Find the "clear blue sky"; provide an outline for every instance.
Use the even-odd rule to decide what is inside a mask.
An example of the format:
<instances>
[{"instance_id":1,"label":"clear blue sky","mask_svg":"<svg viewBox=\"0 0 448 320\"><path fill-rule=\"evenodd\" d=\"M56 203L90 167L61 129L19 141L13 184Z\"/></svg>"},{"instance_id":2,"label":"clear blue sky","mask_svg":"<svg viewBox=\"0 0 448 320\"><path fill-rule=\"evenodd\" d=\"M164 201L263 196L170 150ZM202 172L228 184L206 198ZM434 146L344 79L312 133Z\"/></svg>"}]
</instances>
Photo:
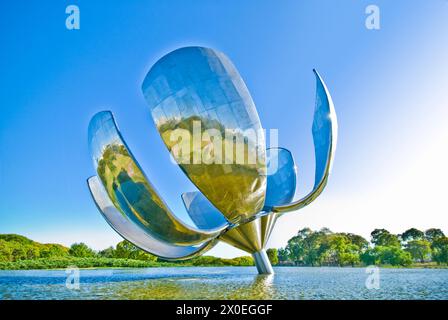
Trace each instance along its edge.
<instances>
[{"instance_id":1,"label":"clear blue sky","mask_svg":"<svg viewBox=\"0 0 448 320\"><path fill-rule=\"evenodd\" d=\"M306 226L358 233L367 236L374 227L383 227L398 233L413 225L418 228L439 227L448 232L446 196L448 137L445 123L448 115L446 92L448 85L448 0L389 1L297 1L213 1L207 0L185 1L3 1L0 5L0 210L0 233L20 233L39 241L69 244L79 240L99 249L121 240L99 214L89 195L85 179L94 173L87 145L87 128L90 117L97 111L108 109L113 111L124 136L146 173L175 212L182 218L186 217L179 194L195 188L169 160L167 151L154 127L140 88L142 80L152 64L165 53L182 46L197 45L213 47L226 53L238 68L256 104L264 128L279 128L280 144L293 152L299 167L297 196L304 195L313 184L314 160L311 133L312 114L314 106L315 82L311 69L316 68L324 78L333 97L339 121L339 142L330 183L321 198L304 210L284 216L276 227L270 246L282 246L300 228ZM381 30L365 29L365 7L373 2L381 9ZM65 29L65 7L70 4L79 5L81 15L81 30ZM242 253L221 244L211 253L225 257Z\"/></svg>"}]
</instances>

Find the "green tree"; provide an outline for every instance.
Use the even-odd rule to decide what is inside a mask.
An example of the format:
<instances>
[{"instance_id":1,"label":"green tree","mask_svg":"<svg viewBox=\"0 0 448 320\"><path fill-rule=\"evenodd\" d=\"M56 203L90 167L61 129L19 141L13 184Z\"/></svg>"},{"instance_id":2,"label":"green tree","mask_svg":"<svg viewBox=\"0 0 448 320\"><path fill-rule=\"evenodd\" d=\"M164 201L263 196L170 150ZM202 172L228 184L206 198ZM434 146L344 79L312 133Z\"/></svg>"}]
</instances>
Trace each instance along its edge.
<instances>
[{"instance_id":1,"label":"green tree","mask_svg":"<svg viewBox=\"0 0 448 320\"><path fill-rule=\"evenodd\" d=\"M285 262L290 261L288 250L285 248L280 248L278 251L278 256L279 262Z\"/></svg>"},{"instance_id":2,"label":"green tree","mask_svg":"<svg viewBox=\"0 0 448 320\"><path fill-rule=\"evenodd\" d=\"M279 252L280 260L285 261L289 260L294 261L296 265L301 264L314 266L317 265L339 265L341 266L350 265L354 266L360 263L360 254L368 249L368 242L360 236L352 234L342 233L332 233L328 228L323 228L319 231L315 232L307 228L298 231L296 236L290 239L287 246Z\"/></svg>"},{"instance_id":3,"label":"green tree","mask_svg":"<svg viewBox=\"0 0 448 320\"><path fill-rule=\"evenodd\" d=\"M0 234L0 239L9 242L13 242L25 245L31 245L36 243L32 240L20 235L14 234Z\"/></svg>"},{"instance_id":4,"label":"green tree","mask_svg":"<svg viewBox=\"0 0 448 320\"><path fill-rule=\"evenodd\" d=\"M9 243L12 245L12 261L25 260L26 258L26 251L25 246L21 246L20 244L13 243Z\"/></svg>"},{"instance_id":5,"label":"green tree","mask_svg":"<svg viewBox=\"0 0 448 320\"><path fill-rule=\"evenodd\" d=\"M234 265L239 266L252 266L254 265L254 261L252 257L248 256L240 256L242 257L237 257L232 259L230 259L234 261Z\"/></svg>"},{"instance_id":6,"label":"green tree","mask_svg":"<svg viewBox=\"0 0 448 320\"><path fill-rule=\"evenodd\" d=\"M321 244L319 252L320 260L321 264L330 265L334 265L343 266L350 265L354 266L360 262L359 257L359 253L360 249L357 245L353 243L348 235L343 233L337 233L335 234L326 235Z\"/></svg>"},{"instance_id":7,"label":"green tree","mask_svg":"<svg viewBox=\"0 0 448 320\"><path fill-rule=\"evenodd\" d=\"M372 243L376 246L398 247L401 247L401 243L397 235L392 234L388 231L384 229L376 229L371 233L372 239Z\"/></svg>"},{"instance_id":8,"label":"green tree","mask_svg":"<svg viewBox=\"0 0 448 320\"><path fill-rule=\"evenodd\" d=\"M190 260L190 261L193 265L198 266L221 266L225 265L225 260L217 257L209 256L200 256L198 257ZM229 265L231 259L229 259Z\"/></svg>"},{"instance_id":9,"label":"green tree","mask_svg":"<svg viewBox=\"0 0 448 320\"><path fill-rule=\"evenodd\" d=\"M431 254L431 245L429 241L425 240L411 240L406 244L406 248L405 250L410 253L413 259L419 261L423 263L426 260L430 258Z\"/></svg>"},{"instance_id":10,"label":"green tree","mask_svg":"<svg viewBox=\"0 0 448 320\"><path fill-rule=\"evenodd\" d=\"M0 239L0 262L8 262L12 261L12 249L10 245L7 241Z\"/></svg>"},{"instance_id":11,"label":"green tree","mask_svg":"<svg viewBox=\"0 0 448 320\"><path fill-rule=\"evenodd\" d=\"M316 266L322 264L323 254L326 248L325 243L326 239L331 235L331 231L328 229L324 229L323 231L313 232L308 235L303 241L304 251L305 255L303 260L306 265Z\"/></svg>"},{"instance_id":12,"label":"green tree","mask_svg":"<svg viewBox=\"0 0 448 320\"><path fill-rule=\"evenodd\" d=\"M279 263L278 254L278 250L274 248L269 248L271 249L267 249L267 254L270 261L272 265L277 265Z\"/></svg>"},{"instance_id":13,"label":"green tree","mask_svg":"<svg viewBox=\"0 0 448 320\"><path fill-rule=\"evenodd\" d=\"M157 261L157 257L148 253L135 246L127 240L123 240L117 244L115 252L115 257L118 258L133 259L137 260L152 261Z\"/></svg>"},{"instance_id":14,"label":"green tree","mask_svg":"<svg viewBox=\"0 0 448 320\"><path fill-rule=\"evenodd\" d=\"M434 261L435 261L440 264L444 263L448 265L448 237L437 237L432 244L432 254Z\"/></svg>"},{"instance_id":15,"label":"green tree","mask_svg":"<svg viewBox=\"0 0 448 320\"><path fill-rule=\"evenodd\" d=\"M57 244L44 244L39 246L40 250L40 258L46 258L61 257L65 257L69 255L69 249L61 245Z\"/></svg>"},{"instance_id":16,"label":"green tree","mask_svg":"<svg viewBox=\"0 0 448 320\"><path fill-rule=\"evenodd\" d=\"M369 245L369 243L366 239L361 236L355 234L349 233L346 234L346 235L352 244L356 245L359 249L360 251L364 251L368 249Z\"/></svg>"},{"instance_id":17,"label":"green tree","mask_svg":"<svg viewBox=\"0 0 448 320\"><path fill-rule=\"evenodd\" d=\"M361 253L360 255L360 259L362 263L368 266L369 265L374 265L379 263L379 259L378 258L377 253L374 248L368 248L368 249Z\"/></svg>"},{"instance_id":18,"label":"green tree","mask_svg":"<svg viewBox=\"0 0 448 320\"><path fill-rule=\"evenodd\" d=\"M425 231L425 237L429 242L433 243L436 239L445 237L445 235L441 229L435 228L431 228Z\"/></svg>"},{"instance_id":19,"label":"green tree","mask_svg":"<svg viewBox=\"0 0 448 320\"><path fill-rule=\"evenodd\" d=\"M399 265L404 266L409 266L412 262L412 258L410 253L405 251L402 249L397 247L375 246L374 248L370 248L363 252L360 256L361 261L366 265L373 265L386 264L395 266Z\"/></svg>"},{"instance_id":20,"label":"green tree","mask_svg":"<svg viewBox=\"0 0 448 320\"><path fill-rule=\"evenodd\" d=\"M98 254L100 257L107 258L112 258L116 257L115 250L111 245L110 247L100 251Z\"/></svg>"},{"instance_id":21,"label":"green tree","mask_svg":"<svg viewBox=\"0 0 448 320\"><path fill-rule=\"evenodd\" d=\"M401 235L401 239L406 242L409 241L417 240L421 240L424 239L425 233L415 228L411 228L402 233Z\"/></svg>"},{"instance_id":22,"label":"green tree","mask_svg":"<svg viewBox=\"0 0 448 320\"><path fill-rule=\"evenodd\" d=\"M58 244L42 244L29 239L23 236L12 234L0 234L0 241L2 245L0 247L0 259L9 261L28 260L32 260L40 258L59 257L66 256L68 253L68 248Z\"/></svg>"},{"instance_id":23,"label":"green tree","mask_svg":"<svg viewBox=\"0 0 448 320\"><path fill-rule=\"evenodd\" d=\"M380 263L381 264L387 264L395 266L397 265L406 266L410 265L412 262L412 258L411 254L398 247L375 246L374 250L376 258L375 259L376 264Z\"/></svg>"},{"instance_id":24,"label":"green tree","mask_svg":"<svg viewBox=\"0 0 448 320\"><path fill-rule=\"evenodd\" d=\"M303 264L305 259L306 253L305 243L304 242L313 232L310 228L305 228L298 231L297 235L293 237L289 240L287 245L285 249L288 254L289 260L293 261L296 265Z\"/></svg>"},{"instance_id":25,"label":"green tree","mask_svg":"<svg viewBox=\"0 0 448 320\"><path fill-rule=\"evenodd\" d=\"M27 246L24 248L25 252L25 259L30 260L36 259L40 257L40 252L39 247L30 245L32 246Z\"/></svg>"},{"instance_id":26,"label":"green tree","mask_svg":"<svg viewBox=\"0 0 448 320\"><path fill-rule=\"evenodd\" d=\"M84 243L80 242L82 243L78 243L72 244L69 250L69 254L72 256L77 257L85 257L85 258L89 257L93 257L96 255L95 251L90 248Z\"/></svg>"},{"instance_id":27,"label":"green tree","mask_svg":"<svg viewBox=\"0 0 448 320\"><path fill-rule=\"evenodd\" d=\"M320 229L319 232L320 234L325 235L329 235L333 233L329 228L325 227L324 227Z\"/></svg>"},{"instance_id":28,"label":"green tree","mask_svg":"<svg viewBox=\"0 0 448 320\"><path fill-rule=\"evenodd\" d=\"M340 239L336 247L337 255L337 262L339 266L344 266L349 265L354 266L360 262L360 257L359 259L360 251L360 247L356 244L352 243L351 239L345 234L339 234Z\"/></svg>"}]
</instances>

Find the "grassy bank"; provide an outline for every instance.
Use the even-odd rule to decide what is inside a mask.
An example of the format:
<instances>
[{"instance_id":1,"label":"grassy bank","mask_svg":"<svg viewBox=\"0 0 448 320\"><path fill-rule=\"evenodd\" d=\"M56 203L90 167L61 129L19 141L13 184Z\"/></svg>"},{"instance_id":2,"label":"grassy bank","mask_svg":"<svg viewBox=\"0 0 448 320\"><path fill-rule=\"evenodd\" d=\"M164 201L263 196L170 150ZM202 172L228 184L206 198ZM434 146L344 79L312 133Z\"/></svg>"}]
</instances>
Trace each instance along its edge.
<instances>
[{"instance_id":1,"label":"grassy bank","mask_svg":"<svg viewBox=\"0 0 448 320\"><path fill-rule=\"evenodd\" d=\"M137 268L160 267L204 266L249 266L253 265L253 261L248 257L242 257L231 259L224 259L215 257L205 256L190 260L179 262L155 261L148 261L131 259L115 258L103 258L99 257L85 258L71 257L49 258L44 258L28 260L20 260L12 262L0 262L0 270L27 270L50 269L63 269L71 266L75 266L79 268Z\"/></svg>"},{"instance_id":2,"label":"grassy bank","mask_svg":"<svg viewBox=\"0 0 448 320\"><path fill-rule=\"evenodd\" d=\"M125 259L105 258L84 258L69 257L65 258L59 258L22 260L11 262L0 262L0 270L19 270L42 269L62 269L71 266L75 266L79 268L111 268L116 267L139 268L170 265L169 263Z\"/></svg>"},{"instance_id":3,"label":"grassy bank","mask_svg":"<svg viewBox=\"0 0 448 320\"><path fill-rule=\"evenodd\" d=\"M432 262L427 262L423 263L414 263L408 266L396 266L388 264L386 265L382 265L379 267L384 268L406 268L425 269L446 269L448 268L448 264L440 264Z\"/></svg>"},{"instance_id":4,"label":"grassy bank","mask_svg":"<svg viewBox=\"0 0 448 320\"><path fill-rule=\"evenodd\" d=\"M210 256L201 256L187 261L167 262L141 250L129 242L125 240L117 244L115 248L111 247L100 251L96 251L90 248L85 243L75 243L70 248L57 244L45 244L37 242L20 235L12 234L0 234L0 270L20 270L43 269L63 269L69 266L75 266L79 268L137 268L158 267L181 266L251 266L255 264L251 256L246 256L238 257L231 259L227 259Z\"/></svg>"}]
</instances>

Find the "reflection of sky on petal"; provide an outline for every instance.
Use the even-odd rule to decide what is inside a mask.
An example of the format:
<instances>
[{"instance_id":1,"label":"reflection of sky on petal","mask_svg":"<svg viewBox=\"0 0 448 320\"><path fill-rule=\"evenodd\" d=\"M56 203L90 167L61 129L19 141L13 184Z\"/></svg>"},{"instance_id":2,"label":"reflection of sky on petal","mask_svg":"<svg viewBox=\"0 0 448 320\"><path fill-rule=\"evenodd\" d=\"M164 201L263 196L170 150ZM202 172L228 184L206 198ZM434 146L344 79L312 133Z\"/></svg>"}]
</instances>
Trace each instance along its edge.
<instances>
[{"instance_id":1,"label":"reflection of sky on petal","mask_svg":"<svg viewBox=\"0 0 448 320\"><path fill-rule=\"evenodd\" d=\"M212 229L226 224L226 220L219 210L215 208L206 197L200 192L189 192L182 194L182 198L189 215L193 221L199 228L206 229Z\"/></svg>"},{"instance_id":2,"label":"reflection of sky on petal","mask_svg":"<svg viewBox=\"0 0 448 320\"><path fill-rule=\"evenodd\" d=\"M95 169L97 167L99 159L101 158L105 146L115 144L120 144L120 140L117 134L115 129L115 125L113 119L109 113L104 113L103 117L97 117L90 123L89 130L89 145L90 151L94 160Z\"/></svg>"},{"instance_id":3,"label":"reflection of sky on petal","mask_svg":"<svg viewBox=\"0 0 448 320\"><path fill-rule=\"evenodd\" d=\"M223 148L223 158L230 161L229 165L224 167L219 164L197 164L193 155L202 154L207 145L197 145L193 142L190 154L193 158L194 166L181 161L180 166L190 179L219 210L231 221L236 221L240 216L249 217L262 209L265 195L266 184L265 169L265 140L258 115L247 88L233 65L225 55L217 51L201 47L188 47L175 50L158 60L148 73L143 83L142 89L152 114L153 119L169 151L178 142L170 139L171 133L178 128L187 129L195 140L195 121L199 123L201 136L204 129L216 129L220 131L225 146L234 140L225 139L226 134L233 131L237 137L243 137L248 132L254 132L259 135L248 136L235 144L243 148L231 154L227 153L227 148ZM251 164L243 161L236 163L233 159L237 153L246 158L248 153L258 155L258 159Z\"/></svg>"},{"instance_id":4,"label":"reflection of sky on petal","mask_svg":"<svg viewBox=\"0 0 448 320\"><path fill-rule=\"evenodd\" d=\"M95 168L110 199L116 208L131 221L152 236L162 241L169 243L183 245L196 245L211 239L218 234L203 233L188 227L179 220L175 216L159 196L153 186L147 179L120 136L111 112L105 111L99 113L94 116L89 126L90 147L95 160Z\"/></svg>"},{"instance_id":5,"label":"reflection of sky on petal","mask_svg":"<svg viewBox=\"0 0 448 320\"><path fill-rule=\"evenodd\" d=\"M102 215L113 229L124 238L131 242L136 246L154 255L167 259L172 259L191 258L205 252L213 246L213 242L209 242L199 246L181 246L168 243L157 238L153 228L143 228L133 221L133 219L117 209L111 200L98 176L95 176L88 179L88 183L91 194ZM121 208L123 211L123 204Z\"/></svg>"},{"instance_id":6,"label":"reflection of sky on petal","mask_svg":"<svg viewBox=\"0 0 448 320\"><path fill-rule=\"evenodd\" d=\"M268 169L267 186L265 206L271 206L282 205L290 202L294 196L296 188L296 169L292 155L288 150L279 148L280 149L267 149L267 167Z\"/></svg>"}]
</instances>

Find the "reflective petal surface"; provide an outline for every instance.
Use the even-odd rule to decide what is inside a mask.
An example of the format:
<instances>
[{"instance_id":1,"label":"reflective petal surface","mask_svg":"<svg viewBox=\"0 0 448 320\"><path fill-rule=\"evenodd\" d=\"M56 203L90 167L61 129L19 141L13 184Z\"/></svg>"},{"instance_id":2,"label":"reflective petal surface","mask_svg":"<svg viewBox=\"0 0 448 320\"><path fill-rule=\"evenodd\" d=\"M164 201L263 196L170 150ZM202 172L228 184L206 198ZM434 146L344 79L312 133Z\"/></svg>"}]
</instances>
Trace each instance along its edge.
<instances>
[{"instance_id":1,"label":"reflective petal surface","mask_svg":"<svg viewBox=\"0 0 448 320\"><path fill-rule=\"evenodd\" d=\"M88 179L88 185L92 196L99 210L105 219L114 230L123 237L138 247L154 255L167 259L188 259L202 254L212 248L216 242L214 239L199 246L177 246L160 240L147 233L119 211L116 208L111 201L98 177L95 176Z\"/></svg>"},{"instance_id":2,"label":"reflective petal surface","mask_svg":"<svg viewBox=\"0 0 448 320\"><path fill-rule=\"evenodd\" d=\"M269 148L267 151L267 170L268 174L267 181L267 187L265 204L265 208L269 208L273 206L282 205L291 202L294 196L296 188L296 169L293 157L289 150L282 148Z\"/></svg>"},{"instance_id":3,"label":"reflective petal surface","mask_svg":"<svg viewBox=\"0 0 448 320\"><path fill-rule=\"evenodd\" d=\"M253 216L263 208L266 188L265 140L257 112L248 90L233 64L223 53L203 47L189 47L176 50L162 57L149 71L142 85L143 93L150 108L153 119L164 142L184 172L197 187L230 222L234 223L240 220Z\"/></svg>"},{"instance_id":4,"label":"reflective petal surface","mask_svg":"<svg viewBox=\"0 0 448 320\"><path fill-rule=\"evenodd\" d=\"M281 213L296 210L304 207L316 199L322 192L326 186L333 162L337 141L337 119L333 103L329 92L326 86L318 72L314 70L316 78L316 102L312 130L315 152L315 160L316 164L315 173L315 181L313 189L310 193L303 198L291 203L273 207L272 211Z\"/></svg>"},{"instance_id":5,"label":"reflective petal surface","mask_svg":"<svg viewBox=\"0 0 448 320\"><path fill-rule=\"evenodd\" d=\"M336 115L331 97L320 75L315 70L316 78L316 103L312 128L316 162L315 175L315 181L314 188L317 188L328 175L331 169L333 159L337 143L337 120Z\"/></svg>"},{"instance_id":6,"label":"reflective petal surface","mask_svg":"<svg viewBox=\"0 0 448 320\"><path fill-rule=\"evenodd\" d=\"M220 234L222 229L209 231L199 230L188 226L175 217L147 179L120 135L112 115L109 111L96 113L89 125L89 144L96 171L110 199L116 208L125 216L148 234L160 240L179 245L190 245L199 244Z\"/></svg>"},{"instance_id":7,"label":"reflective petal surface","mask_svg":"<svg viewBox=\"0 0 448 320\"><path fill-rule=\"evenodd\" d=\"M182 194L182 199L188 213L193 222L197 225L196 226L202 229L212 229L222 227L228 223L224 216L220 213L202 193L198 192L188 192Z\"/></svg>"}]
</instances>

